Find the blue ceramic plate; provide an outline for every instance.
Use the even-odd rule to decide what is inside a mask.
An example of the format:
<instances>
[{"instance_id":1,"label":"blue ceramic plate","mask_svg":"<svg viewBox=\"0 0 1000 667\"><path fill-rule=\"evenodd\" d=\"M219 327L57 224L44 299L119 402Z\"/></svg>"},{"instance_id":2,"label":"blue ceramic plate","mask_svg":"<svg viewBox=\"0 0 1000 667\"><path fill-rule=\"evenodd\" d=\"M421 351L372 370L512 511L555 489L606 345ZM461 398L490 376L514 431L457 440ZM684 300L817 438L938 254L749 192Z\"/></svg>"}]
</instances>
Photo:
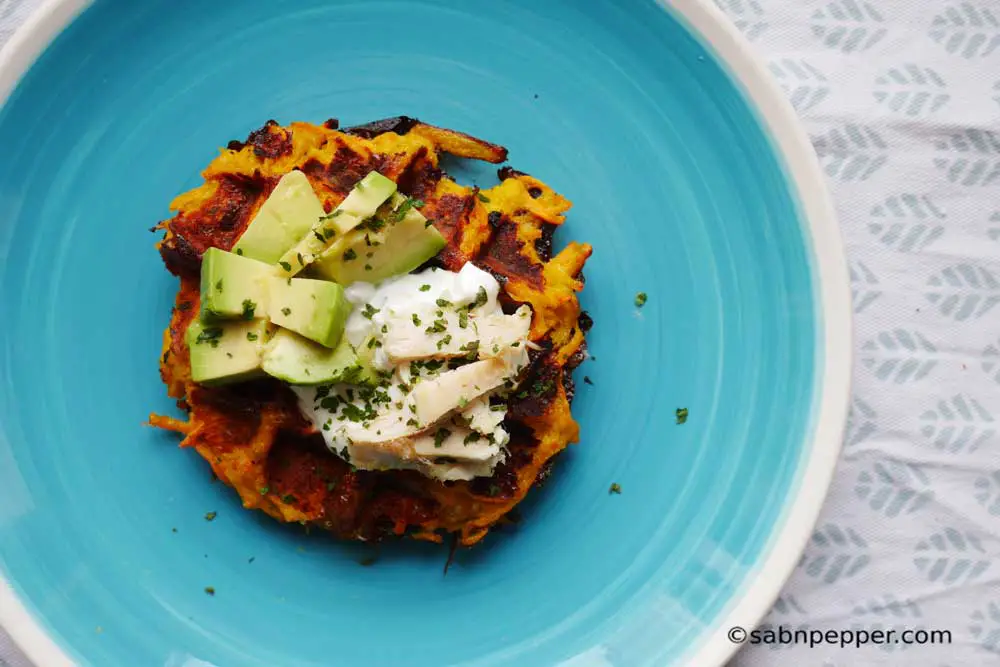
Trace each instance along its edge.
<instances>
[{"instance_id":1,"label":"blue ceramic plate","mask_svg":"<svg viewBox=\"0 0 1000 667\"><path fill-rule=\"evenodd\" d=\"M223 667L498 665L600 667L722 663L735 649L725 629L758 622L794 565L824 497L838 451L849 383L849 308L840 241L815 160L790 108L717 9L694 0L596 0L592 1L324 0L214 2L57 0L49 3L0 58L0 300L0 622L28 656L43 665ZM200 181L199 172L224 144L269 120L358 123L399 114L467 132L509 147L512 165L542 178L575 202L561 238L587 240L595 247L582 300L594 319L590 359L577 373L590 377L573 406L583 438L561 458L551 483L531 495L521 525L460 556L444 578L446 549L430 545L387 545L369 568L364 547L303 533L241 509L234 492L210 481L206 463L168 436L142 425L148 413L174 410L157 375L157 359L175 288L146 229L168 215L167 202ZM461 176L487 185L492 171L472 166ZM639 290L650 296L642 311L632 303ZM686 425L674 423L678 407L690 410Z\"/></svg>"}]
</instances>

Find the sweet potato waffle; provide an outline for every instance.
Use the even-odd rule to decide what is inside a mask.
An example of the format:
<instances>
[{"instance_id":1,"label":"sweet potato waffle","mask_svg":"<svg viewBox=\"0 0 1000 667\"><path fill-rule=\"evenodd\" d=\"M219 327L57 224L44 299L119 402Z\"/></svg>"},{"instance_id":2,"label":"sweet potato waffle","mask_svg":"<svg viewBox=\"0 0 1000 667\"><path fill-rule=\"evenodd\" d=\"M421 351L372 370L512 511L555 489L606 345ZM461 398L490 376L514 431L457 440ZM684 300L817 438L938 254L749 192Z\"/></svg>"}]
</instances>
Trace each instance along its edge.
<instances>
[{"instance_id":1,"label":"sweet potato waffle","mask_svg":"<svg viewBox=\"0 0 1000 667\"><path fill-rule=\"evenodd\" d=\"M346 539L375 540L394 535L438 542L452 532L463 546L477 543L546 476L553 457L578 438L579 428L569 409L574 390L571 370L583 360L590 319L580 308L577 294L583 287L582 267L592 251L588 244L572 243L553 257L552 236L572 204L538 179L504 166L498 172L501 183L487 190L459 185L444 172L439 161L441 153L500 164L508 156L505 148L453 131L401 117L341 130L333 119L322 125L295 123L283 128L271 120L243 142L233 141L204 169L204 184L174 199L170 208L177 213L154 228L166 232L157 247L168 270L181 280L164 343L159 372L170 394L188 414L186 421L151 414L151 424L182 434L182 447L192 447L209 462L216 476L238 492L245 508L262 510L277 520L319 527ZM502 284L501 302L508 313L524 302L534 309L530 338L538 345L525 378L511 396L505 426L510 431L509 455L490 478L443 483L409 471L358 471L329 451L315 428L300 415L294 394L278 380L267 379L223 387L203 387L192 382L184 332L199 310L200 255L210 246L230 250L282 176L295 168L305 173L328 212L341 202L358 180L373 169L396 181L401 192L425 202L422 211L448 242L431 264L455 271L468 261L489 272Z\"/></svg>"}]
</instances>

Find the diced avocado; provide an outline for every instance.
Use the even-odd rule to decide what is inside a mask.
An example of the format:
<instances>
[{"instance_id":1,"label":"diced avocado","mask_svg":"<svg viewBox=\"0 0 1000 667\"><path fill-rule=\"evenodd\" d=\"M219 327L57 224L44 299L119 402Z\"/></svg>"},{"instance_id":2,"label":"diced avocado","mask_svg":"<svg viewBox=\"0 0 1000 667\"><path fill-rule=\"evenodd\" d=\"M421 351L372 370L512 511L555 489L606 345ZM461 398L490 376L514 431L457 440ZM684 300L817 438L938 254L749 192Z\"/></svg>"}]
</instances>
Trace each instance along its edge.
<instances>
[{"instance_id":1,"label":"diced avocado","mask_svg":"<svg viewBox=\"0 0 1000 667\"><path fill-rule=\"evenodd\" d=\"M390 198L396 190L396 183L376 172L372 171L357 183L342 203L329 214L320 219L297 244L286 252L278 262L285 275L293 276L310 264L325 250L336 236L345 234L359 225L365 220L373 216L380 206Z\"/></svg>"},{"instance_id":2,"label":"diced avocado","mask_svg":"<svg viewBox=\"0 0 1000 667\"><path fill-rule=\"evenodd\" d=\"M359 281L376 283L392 276L408 273L436 255L446 244L445 239L419 211L414 201L396 193L393 199L393 210L385 216L386 227L380 231L380 242L376 245L366 238L366 230L357 229L338 239L317 260L311 268L316 275L335 281L345 286Z\"/></svg>"},{"instance_id":3,"label":"diced avocado","mask_svg":"<svg viewBox=\"0 0 1000 667\"><path fill-rule=\"evenodd\" d=\"M190 353L191 377L195 382L208 385L226 384L254 378L263 374L261 367L262 352L269 326L267 320L259 319L212 324L205 323L195 317L185 334Z\"/></svg>"},{"instance_id":4,"label":"diced avocado","mask_svg":"<svg viewBox=\"0 0 1000 667\"><path fill-rule=\"evenodd\" d=\"M341 337L351 310L351 303L345 298L343 286L327 281L299 278L273 278L268 282L269 298L269 317L273 323L293 331L328 348L336 347Z\"/></svg>"},{"instance_id":5,"label":"diced avocado","mask_svg":"<svg viewBox=\"0 0 1000 667\"><path fill-rule=\"evenodd\" d=\"M204 320L266 318L266 280L275 274L274 266L216 248L210 248L203 253L201 272L201 315Z\"/></svg>"},{"instance_id":6,"label":"diced avocado","mask_svg":"<svg viewBox=\"0 0 1000 667\"><path fill-rule=\"evenodd\" d=\"M271 264L276 263L286 251L303 238L326 212L304 173L296 170L284 175L233 248L233 253Z\"/></svg>"},{"instance_id":7,"label":"diced avocado","mask_svg":"<svg viewBox=\"0 0 1000 667\"><path fill-rule=\"evenodd\" d=\"M279 329L265 347L262 364L263 370L270 375L286 382L299 385L310 385L336 383L356 383L361 370L356 354L346 337L342 337L337 346L332 349L324 347L286 329Z\"/></svg>"}]
</instances>

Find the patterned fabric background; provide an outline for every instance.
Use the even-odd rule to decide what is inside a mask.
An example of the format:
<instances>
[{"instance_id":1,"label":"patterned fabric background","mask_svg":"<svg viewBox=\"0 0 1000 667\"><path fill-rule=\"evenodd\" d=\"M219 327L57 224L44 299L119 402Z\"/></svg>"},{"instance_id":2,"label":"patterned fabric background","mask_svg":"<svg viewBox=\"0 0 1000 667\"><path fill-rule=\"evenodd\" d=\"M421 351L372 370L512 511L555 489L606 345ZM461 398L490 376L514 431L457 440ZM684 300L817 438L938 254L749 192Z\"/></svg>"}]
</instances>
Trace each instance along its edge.
<instances>
[{"instance_id":1,"label":"patterned fabric background","mask_svg":"<svg viewBox=\"0 0 1000 667\"><path fill-rule=\"evenodd\" d=\"M855 390L844 452L828 503L798 568L768 618L765 627L826 630L910 628L951 631L952 643L946 646L896 644L850 648L793 645L747 646L732 663L736 666L841 667L895 665L946 667L1000 665L1000 256L1000 0L715 0L761 54L803 119L827 175L840 218L850 264L856 322ZM0 0L0 43L4 42L40 0ZM0 635L0 663L23 666Z\"/></svg>"}]
</instances>

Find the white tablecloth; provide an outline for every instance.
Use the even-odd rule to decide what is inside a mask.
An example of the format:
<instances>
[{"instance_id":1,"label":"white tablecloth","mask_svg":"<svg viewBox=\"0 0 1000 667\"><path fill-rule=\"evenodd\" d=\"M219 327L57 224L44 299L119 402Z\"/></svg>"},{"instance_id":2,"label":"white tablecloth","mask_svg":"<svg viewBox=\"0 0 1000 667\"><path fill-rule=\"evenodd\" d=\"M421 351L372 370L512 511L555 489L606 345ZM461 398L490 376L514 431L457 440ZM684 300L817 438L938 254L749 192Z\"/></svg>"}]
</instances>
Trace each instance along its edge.
<instances>
[{"instance_id":1,"label":"white tablecloth","mask_svg":"<svg viewBox=\"0 0 1000 667\"><path fill-rule=\"evenodd\" d=\"M779 644L747 646L733 663L738 666L848 667L875 665L942 667L1000 665L1000 338L1000 0L714 0L759 50L804 120L827 175L843 229L851 270L857 338L855 390L845 449L828 502L804 557L764 625L794 630L947 630L951 644L844 647ZM41 0L0 0L0 40L2 44ZM0 665L24 666L0 633Z\"/></svg>"}]
</instances>

